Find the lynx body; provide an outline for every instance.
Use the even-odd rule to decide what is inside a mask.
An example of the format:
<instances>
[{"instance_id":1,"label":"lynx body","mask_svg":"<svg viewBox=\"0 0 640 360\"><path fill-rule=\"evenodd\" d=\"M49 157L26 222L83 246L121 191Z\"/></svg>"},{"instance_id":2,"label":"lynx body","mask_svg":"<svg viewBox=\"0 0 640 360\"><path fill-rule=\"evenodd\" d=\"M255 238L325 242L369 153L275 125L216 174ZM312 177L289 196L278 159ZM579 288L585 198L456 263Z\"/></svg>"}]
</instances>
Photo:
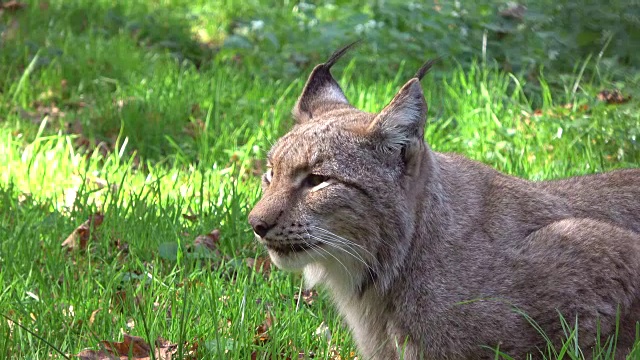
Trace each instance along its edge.
<instances>
[{"instance_id":1,"label":"lynx body","mask_svg":"<svg viewBox=\"0 0 640 360\"><path fill-rule=\"evenodd\" d=\"M432 64L427 63L379 114L363 113L350 105L329 70L348 46L314 69L293 111L297 124L273 146L268 155L269 171L263 176L263 196L248 217L259 241L265 244L274 263L283 270L302 271L309 286L326 285L335 303L348 324L364 359L494 359L496 349L519 360L529 353L536 359L546 347L546 341L530 322L534 321L557 346L565 336L559 314L572 325L578 317L578 339L584 352L592 347L599 333L602 343L616 331L616 318L620 324L616 355L622 358L634 345L636 321L640 321L640 169L632 169L555 181L533 182L509 176L463 156L433 152L423 140L427 107L419 81Z\"/></svg>"}]
</instances>

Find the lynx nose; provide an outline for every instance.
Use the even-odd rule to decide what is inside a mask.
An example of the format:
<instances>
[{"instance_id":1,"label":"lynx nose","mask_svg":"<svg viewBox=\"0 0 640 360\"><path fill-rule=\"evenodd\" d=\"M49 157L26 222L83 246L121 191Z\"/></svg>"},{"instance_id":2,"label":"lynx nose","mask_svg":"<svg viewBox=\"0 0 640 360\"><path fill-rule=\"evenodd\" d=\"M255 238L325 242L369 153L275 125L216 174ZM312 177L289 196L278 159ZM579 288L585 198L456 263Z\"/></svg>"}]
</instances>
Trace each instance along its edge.
<instances>
[{"instance_id":1,"label":"lynx nose","mask_svg":"<svg viewBox=\"0 0 640 360\"><path fill-rule=\"evenodd\" d=\"M249 217L249 222L253 229L256 234L262 238L263 237L267 234L269 230L273 228L276 224L275 223L269 224L262 220L257 217Z\"/></svg>"}]
</instances>

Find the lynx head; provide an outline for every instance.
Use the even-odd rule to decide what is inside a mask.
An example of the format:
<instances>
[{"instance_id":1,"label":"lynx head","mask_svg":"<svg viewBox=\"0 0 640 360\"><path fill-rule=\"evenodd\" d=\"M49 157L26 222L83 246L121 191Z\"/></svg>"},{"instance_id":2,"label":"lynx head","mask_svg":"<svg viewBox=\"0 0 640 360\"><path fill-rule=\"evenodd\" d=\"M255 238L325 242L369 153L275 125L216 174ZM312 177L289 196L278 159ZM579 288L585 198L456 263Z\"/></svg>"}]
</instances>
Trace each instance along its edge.
<instances>
[{"instance_id":1,"label":"lynx head","mask_svg":"<svg viewBox=\"0 0 640 360\"><path fill-rule=\"evenodd\" d=\"M326 279L329 273L346 278L359 292L380 279L379 267L397 267L396 261L402 259L414 224L415 183L429 150L423 140L423 134L427 107L419 81L432 65L432 61L425 64L416 75L404 85L390 103L378 114L362 112L351 105L330 72L332 65L356 43L336 51L325 63L314 68L293 110L296 123L288 133L278 140L268 154L268 171L262 176L263 195L249 215L249 220L258 240L266 246L274 264L286 270L304 270L311 283Z\"/></svg>"}]
</instances>

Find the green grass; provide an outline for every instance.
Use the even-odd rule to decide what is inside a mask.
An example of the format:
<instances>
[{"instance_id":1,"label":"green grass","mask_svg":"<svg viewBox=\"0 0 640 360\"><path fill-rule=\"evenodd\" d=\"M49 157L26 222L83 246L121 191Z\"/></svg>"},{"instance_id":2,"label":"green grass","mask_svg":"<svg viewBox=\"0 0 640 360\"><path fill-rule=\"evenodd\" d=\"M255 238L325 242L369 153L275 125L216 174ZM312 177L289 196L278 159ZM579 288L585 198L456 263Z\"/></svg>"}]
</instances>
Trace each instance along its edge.
<instances>
[{"instance_id":1,"label":"green grass","mask_svg":"<svg viewBox=\"0 0 640 360\"><path fill-rule=\"evenodd\" d=\"M121 331L153 340L159 336L185 346L183 355L197 342L199 358L261 359L293 357L351 358L356 350L348 332L323 292L311 306L296 300L301 285L300 277L273 269L267 274L248 267L245 259L266 256L254 241L245 217L260 195L258 174L269 146L293 124L289 114L312 64L322 60L331 50L362 34L355 30L357 24L369 24L364 45L335 69L347 95L361 109L379 111L426 57L450 54L423 82L430 109L426 138L437 151L458 151L514 175L538 180L637 166L640 164L640 77L628 51L617 39L581 47L579 62L569 52L559 54L561 64L539 55L547 50L539 40L526 52L518 43L523 37L541 36L531 30L541 26L557 30L557 37L573 38L579 35L558 24L556 29L536 16L552 17L558 8L541 15L534 12L525 29L513 28L513 38L501 43L490 35L488 48L497 54L484 61L480 50L484 26L496 21L495 12L504 5L487 1L468 10L461 19L445 11L455 4L444 4L445 10L428 15L421 33L416 28L421 17L404 24L407 8L397 5L357 4L317 5L314 9L289 2L283 6L266 6L257 2L218 1L127 2L117 6L105 1L51 1L46 9L35 1L16 13L6 12L0 17L0 312L22 326L0 319L0 353L12 358L62 358L88 347L98 349L100 340L121 340ZM94 212L106 215L86 250L67 252L59 244ZM189 250L196 236L220 228L219 253ZM600 89L620 89L631 101L622 105L608 105L596 99ZM511 62L520 70L508 74L503 54L525 54L532 62ZM257 330L269 313L273 318L268 341L256 341ZM550 353L549 358L581 359L570 335L564 355ZM461 26L468 26L468 39L456 37ZM382 28L371 27L371 18L386 22Z\"/></svg>"}]
</instances>

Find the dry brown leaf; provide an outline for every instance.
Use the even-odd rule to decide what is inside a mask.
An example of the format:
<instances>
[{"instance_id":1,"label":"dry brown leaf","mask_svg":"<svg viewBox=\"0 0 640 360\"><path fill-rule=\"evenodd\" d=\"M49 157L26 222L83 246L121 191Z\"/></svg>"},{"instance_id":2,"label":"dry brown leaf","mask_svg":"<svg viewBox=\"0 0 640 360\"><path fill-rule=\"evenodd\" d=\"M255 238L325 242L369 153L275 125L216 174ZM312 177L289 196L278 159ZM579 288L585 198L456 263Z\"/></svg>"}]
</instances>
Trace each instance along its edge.
<instances>
[{"instance_id":1,"label":"dry brown leaf","mask_svg":"<svg viewBox=\"0 0 640 360\"><path fill-rule=\"evenodd\" d=\"M310 306L317 300L318 296L318 292L312 289L308 289L310 290L303 290L300 294L300 296L297 294L294 295L294 300L299 301L301 295L303 301L306 305Z\"/></svg>"},{"instance_id":2,"label":"dry brown leaf","mask_svg":"<svg viewBox=\"0 0 640 360\"><path fill-rule=\"evenodd\" d=\"M585 112L589 110L589 105L587 104L582 104L582 105L575 107L575 106L574 103L567 103L562 106L562 108L570 110L575 110L576 113L577 112Z\"/></svg>"},{"instance_id":3,"label":"dry brown leaf","mask_svg":"<svg viewBox=\"0 0 640 360\"><path fill-rule=\"evenodd\" d=\"M119 360L120 358L119 356L115 356L105 351L100 350L84 349L79 353L73 356L80 358L82 360L112 360L116 359Z\"/></svg>"},{"instance_id":4,"label":"dry brown leaf","mask_svg":"<svg viewBox=\"0 0 640 360\"><path fill-rule=\"evenodd\" d=\"M116 238L115 240L111 242L111 243L113 247L117 251L122 255L127 255L129 252L129 245L121 239L120 238Z\"/></svg>"},{"instance_id":5,"label":"dry brown leaf","mask_svg":"<svg viewBox=\"0 0 640 360\"><path fill-rule=\"evenodd\" d=\"M182 217L185 219L191 222L196 222L198 219L198 215L190 213L188 214L183 212Z\"/></svg>"},{"instance_id":6,"label":"dry brown leaf","mask_svg":"<svg viewBox=\"0 0 640 360\"><path fill-rule=\"evenodd\" d=\"M194 241L193 246L203 246L213 251L217 251L217 244L220 238L220 231L217 229L215 229L208 234L202 235L197 236Z\"/></svg>"},{"instance_id":7,"label":"dry brown leaf","mask_svg":"<svg viewBox=\"0 0 640 360\"><path fill-rule=\"evenodd\" d=\"M270 336L268 332L276 319L268 312L263 323L256 328L256 334L253 341L257 344L263 344L270 340Z\"/></svg>"},{"instance_id":8,"label":"dry brown leaf","mask_svg":"<svg viewBox=\"0 0 640 360\"><path fill-rule=\"evenodd\" d=\"M123 334L124 338L122 342L117 342L101 341L107 350L116 355L123 355L127 356L130 355L135 358L139 358L149 356L151 351L151 347L143 338L136 336L132 336L127 334Z\"/></svg>"},{"instance_id":9,"label":"dry brown leaf","mask_svg":"<svg viewBox=\"0 0 640 360\"><path fill-rule=\"evenodd\" d=\"M26 7L26 4L15 0L11 0L4 3L0 3L0 9L6 10L9 11L16 11Z\"/></svg>"},{"instance_id":10,"label":"dry brown leaf","mask_svg":"<svg viewBox=\"0 0 640 360\"><path fill-rule=\"evenodd\" d=\"M102 189L108 186L109 184L107 180L94 176L87 176L84 182L88 185L95 185L98 189Z\"/></svg>"},{"instance_id":11,"label":"dry brown leaf","mask_svg":"<svg viewBox=\"0 0 640 360\"><path fill-rule=\"evenodd\" d=\"M95 236L95 234L92 234L92 229L95 230L102 224L104 217L102 213L98 212L91 215L89 219L75 229L63 242L61 246L69 251L79 249L86 249L89 240L92 240Z\"/></svg>"},{"instance_id":12,"label":"dry brown leaf","mask_svg":"<svg viewBox=\"0 0 640 360\"><path fill-rule=\"evenodd\" d=\"M291 356L287 356L285 353L281 353L278 357L268 357L267 354L256 352L258 351L252 351L250 359L252 360L256 360L266 358L272 358L284 360L303 359L311 358L315 358L315 354L312 352L310 352L308 357L305 353L306 352L299 351L296 357L292 358Z\"/></svg>"},{"instance_id":13,"label":"dry brown leaf","mask_svg":"<svg viewBox=\"0 0 640 360\"><path fill-rule=\"evenodd\" d=\"M101 345L105 348L102 350L94 350L86 349L73 356L80 357L81 359L92 360L131 359L144 360L151 359L151 346L142 338L124 333L122 342L101 341ZM155 359L162 360L171 360L178 350L178 345L170 342L159 337L155 342L154 353Z\"/></svg>"},{"instance_id":14,"label":"dry brown leaf","mask_svg":"<svg viewBox=\"0 0 640 360\"><path fill-rule=\"evenodd\" d=\"M95 318L98 312L102 310L102 308L98 308L92 312L90 316L89 323L91 325L95 322Z\"/></svg>"},{"instance_id":15,"label":"dry brown leaf","mask_svg":"<svg viewBox=\"0 0 640 360\"><path fill-rule=\"evenodd\" d=\"M525 121L529 121L528 117L538 117L543 116L560 118L558 117L569 117L573 114L588 112L590 109L588 104L583 104L578 106L573 103L566 103L566 104L559 106L543 110L539 109L534 110L534 112L530 114L526 114Z\"/></svg>"},{"instance_id":16,"label":"dry brown leaf","mask_svg":"<svg viewBox=\"0 0 640 360\"><path fill-rule=\"evenodd\" d=\"M183 129L183 132L189 136L193 138L194 138L202 134L205 128L205 124L203 120L198 118L193 121L186 124Z\"/></svg>"},{"instance_id":17,"label":"dry brown leaf","mask_svg":"<svg viewBox=\"0 0 640 360\"><path fill-rule=\"evenodd\" d=\"M349 354L348 357L344 358L340 355L340 348L334 346L333 345L329 353L329 359L334 360L344 360L351 359L356 360L357 358L356 354L352 350Z\"/></svg>"},{"instance_id":18,"label":"dry brown leaf","mask_svg":"<svg viewBox=\"0 0 640 360\"><path fill-rule=\"evenodd\" d=\"M602 90L597 96L598 100L606 102L608 104L623 104L627 102L631 99L631 96L625 96L618 90L616 89L611 91L609 90Z\"/></svg>"},{"instance_id":19,"label":"dry brown leaf","mask_svg":"<svg viewBox=\"0 0 640 360\"><path fill-rule=\"evenodd\" d=\"M271 265L271 261L269 257L260 257L256 258L245 258L246 265L256 271L260 272L266 276L270 275Z\"/></svg>"}]
</instances>

